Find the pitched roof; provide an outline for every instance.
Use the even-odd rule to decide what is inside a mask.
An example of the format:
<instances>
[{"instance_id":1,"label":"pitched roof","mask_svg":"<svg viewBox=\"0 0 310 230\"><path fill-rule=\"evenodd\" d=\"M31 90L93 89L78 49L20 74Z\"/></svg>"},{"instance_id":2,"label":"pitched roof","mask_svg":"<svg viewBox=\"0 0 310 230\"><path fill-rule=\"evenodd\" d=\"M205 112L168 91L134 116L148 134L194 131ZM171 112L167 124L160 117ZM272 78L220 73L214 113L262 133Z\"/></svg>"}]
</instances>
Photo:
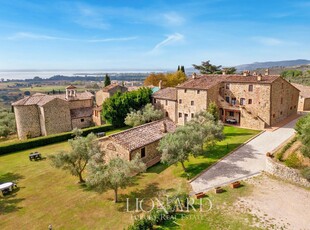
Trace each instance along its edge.
<instances>
[{"instance_id":1,"label":"pitched roof","mask_svg":"<svg viewBox=\"0 0 310 230\"><path fill-rule=\"evenodd\" d=\"M65 88L67 89L76 89L76 87L72 85L70 85Z\"/></svg>"},{"instance_id":2,"label":"pitched roof","mask_svg":"<svg viewBox=\"0 0 310 230\"><path fill-rule=\"evenodd\" d=\"M119 87L123 88L127 88L126 87L116 84L118 83L114 83L112 84L111 84L103 88L102 89L103 92L108 92L115 88Z\"/></svg>"},{"instance_id":3,"label":"pitched roof","mask_svg":"<svg viewBox=\"0 0 310 230\"><path fill-rule=\"evenodd\" d=\"M92 107L88 107L86 108L82 108L74 109L70 110L71 118L75 119L78 118L88 117L92 116L93 110L93 108Z\"/></svg>"},{"instance_id":4,"label":"pitched roof","mask_svg":"<svg viewBox=\"0 0 310 230\"><path fill-rule=\"evenodd\" d=\"M194 79L195 78L192 78L181 84L176 87L177 88L198 89L209 89L221 82L232 83L251 83L256 84L254 83L263 84L269 84L271 83L280 77L280 75L269 75L265 76L265 75L261 76L261 80L259 81L257 76L252 75L248 76L240 75L226 75L214 74L210 74L208 75L202 75L198 76Z\"/></svg>"},{"instance_id":5,"label":"pitched roof","mask_svg":"<svg viewBox=\"0 0 310 230\"><path fill-rule=\"evenodd\" d=\"M263 75L261 76L261 80L258 80L258 76L250 75L251 76L235 75L227 75L227 78L223 81L225 82L242 83L255 83L262 84L266 83L269 84L273 82L277 79L280 78L280 75Z\"/></svg>"},{"instance_id":6,"label":"pitched roof","mask_svg":"<svg viewBox=\"0 0 310 230\"><path fill-rule=\"evenodd\" d=\"M292 83L293 86L296 87L299 91L300 89L300 96L304 97L305 98L310 98L310 86L301 85L301 84Z\"/></svg>"},{"instance_id":7,"label":"pitched roof","mask_svg":"<svg viewBox=\"0 0 310 230\"><path fill-rule=\"evenodd\" d=\"M198 76L195 78L191 78L183 83L175 87L177 88L196 89L208 89L216 85L226 79L227 76L223 75L200 75L202 76Z\"/></svg>"},{"instance_id":8,"label":"pitched roof","mask_svg":"<svg viewBox=\"0 0 310 230\"><path fill-rule=\"evenodd\" d=\"M66 95L65 94L51 95L37 93L31 96L28 96L20 100L13 103L12 104L13 106L30 105L37 105L42 106L51 101L57 98L62 100L67 101L66 99ZM70 97L69 101L84 100L88 100L92 98L93 96L93 94L89 92L85 91L87 92L78 93L77 92L75 97Z\"/></svg>"},{"instance_id":9,"label":"pitched roof","mask_svg":"<svg viewBox=\"0 0 310 230\"><path fill-rule=\"evenodd\" d=\"M177 98L176 93L176 88L170 87L166 87L168 88L161 89L154 93L152 96L155 98L165 99L170 100L175 100L176 102Z\"/></svg>"},{"instance_id":10,"label":"pitched roof","mask_svg":"<svg viewBox=\"0 0 310 230\"><path fill-rule=\"evenodd\" d=\"M166 128L168 133L171 133L175 131L176 125L170 119L166 118L163 119L158 121L156 121L139 126L132 128L116 134L114 134L108 137L103 138L100 140L104 140L109 139L114 141L128 150L131 151L145 146L159 140L165 135L167 134L162 131L165 122Z\"/></svg>"}]
</instances>

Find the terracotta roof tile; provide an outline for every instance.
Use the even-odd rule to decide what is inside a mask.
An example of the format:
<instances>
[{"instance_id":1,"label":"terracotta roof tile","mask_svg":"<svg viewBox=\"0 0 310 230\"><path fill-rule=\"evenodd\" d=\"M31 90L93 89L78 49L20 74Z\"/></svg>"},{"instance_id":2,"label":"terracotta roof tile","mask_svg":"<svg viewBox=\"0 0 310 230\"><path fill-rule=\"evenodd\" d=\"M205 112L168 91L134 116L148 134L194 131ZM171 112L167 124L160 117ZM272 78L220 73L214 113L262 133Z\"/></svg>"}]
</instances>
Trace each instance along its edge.
<instances>
[{"instance_id":1,"label":"terracotta roof tile","mask_svg":"<svg viewBox=\"0 0 310 230\"><path fill-rule=\"evenodd\" d=\"M175 131L176 126L172 121L167 118L160 120L149 123L136 127L127 130L110 136L105 138L100 139L105 140L109 138L109 139L114 141L125 148L126 149L130 151L137 149L152 143L161 139L166 133L162 132L163 123L165 123L166 124L167 132L171 133Z\"/></svg>"},{"instance_id":2,"label":"terracotta roof tile","mask_svg":"<svg viewBox=\"0 0 310 230\"><path fill-rule=\"evenodd\" d=\"M161 89L154 93L152 96L155 98L165 99L170 100L175 100L176 102L177 98L176 93L176 88L170 87L162 89Z\"/></svg>"},{"instance_id":3,"label":"terracotta roof tile","mask_svg":"<svg viewBox=\"0 0 310 230\"><path fill-rule=\"evenodd\" d=\"M114 83L112 84L111 84L107 86L102 89L103 92L108 92L115 88L119 87L122 88L126 88L126 87L116 84L118 83Z\"/></svg>"},{"instance_id":4,"label":"terracotta roof tile","mask_svg":"<svg viewBox=\"0 0 310 230\"><path fill-rule=\"evenodd\" d=\"M301 85L301 84L292 83L293 86L296 87L299 91L300 89L300 96L304 97L305 98L310 98L310 86Z\"/></svg>"},{"instance_id":5,"label":"terracotta roof tile","mask_svg":"<svg viewBox=\"0 0 310 230\"><path fill-rule=\"evenodd\" d=\"M35 94L31 96L28 96L20 100L13 103L12 104L13 106L28 105L37 105L42 106L51 101L57 98L62 100L67 101L65 97L67 96L64 94L55 95L39 94ZM77 92L76 97L72 97L68 100L70 101L83 100L88 100L92 98L93 96L93 94L89 92L81 92L83 93L78 93Z\"/></svg>"},{"instance_id":6,"label":"terracotta roof tile","mask_svg":"<svg viewBox=\"0 0 310 230\"><path fill-rule=\"evenodd\" d=\"M198 76L194 79L192 78L181 84L176 87L177 88L199 89L209 89L221 82L234 83L248 83L269 84L271 83L280 77L279 75L269 75L265 76L265 75L261 76L261 81L258 80L258 76L250 75L251 76L235 75L227 75L212 74L208 75L202 75Z\"/></svg>"}]
</instances>

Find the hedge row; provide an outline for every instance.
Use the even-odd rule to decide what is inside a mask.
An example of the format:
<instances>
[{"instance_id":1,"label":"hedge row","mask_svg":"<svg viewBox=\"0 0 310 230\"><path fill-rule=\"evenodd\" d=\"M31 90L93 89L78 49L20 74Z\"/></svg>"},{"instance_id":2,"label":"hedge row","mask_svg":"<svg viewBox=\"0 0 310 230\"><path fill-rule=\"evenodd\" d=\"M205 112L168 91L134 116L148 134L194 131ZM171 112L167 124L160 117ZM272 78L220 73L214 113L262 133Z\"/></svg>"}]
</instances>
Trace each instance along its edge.
<instances>
[{"instance_id":1,"label":"hedge row","mask_svg":"<svg viewBox=\"0 0 310 230\"><path fill-rule=\"evenodd\" d=\"M65 141L72 138L72 132L66 132L64 133L63 133L52 135L41 137L31 139L23 141L1 145L0 146L0 155L33 148L47 145L60 142ZM106 125L102 126L99 126L83 129L83 134L81 135L85 136L92 132L95 133L102 132L106 132L114 129L115 128L111 125Z\"/></svg>"}]
</instances>

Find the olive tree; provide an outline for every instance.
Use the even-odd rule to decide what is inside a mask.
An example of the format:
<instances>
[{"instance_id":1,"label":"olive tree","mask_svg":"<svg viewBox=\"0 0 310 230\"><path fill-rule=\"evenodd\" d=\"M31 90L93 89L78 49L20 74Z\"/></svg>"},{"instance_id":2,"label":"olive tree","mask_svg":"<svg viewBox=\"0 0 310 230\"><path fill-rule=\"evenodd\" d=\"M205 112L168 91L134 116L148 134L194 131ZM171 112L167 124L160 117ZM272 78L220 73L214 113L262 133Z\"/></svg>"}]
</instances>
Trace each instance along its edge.
<instances>
[{"instance_id":1,"label":"olive tree","mask_svg":"<svg viewBox=\"0 0 310 230\"><path fill-rule=\"evenodd\" d=\"M98 159L92 159L89 165L88 170L89 173L87 179L87 184L92 187L96 188L100 191L111 189L114 191L114 199L115 203L118 202L118 188L125 188L132 183L133 177L135 175L146 170L146 165L142 162L140 158L135 158L131 161L121 158L117 156L117 157L110 159L108 163L103 162L105 161Z\"/></svg>"},{"instance_id":2,"label":"olive tree","mask_svg":"<svg viewBox=\"0 0 310 230\"><path fill-rule=\"evenodd\" d=\"M159 144L158 150L162 152L162 156L161 161L170 165L173 164L181 163L183 170L186 171L185 162L188 161L191 155L195 157L204 154L204 147L214 145L216 141L223 139L223 125L220 121L216 121L212 115L207 112L203 112L196 114L194 118L183 126L179 126L174 133L170 133L163 137Z\"/></svg>"},{"instance_id":3,"label":"olive tree","mask_svg":"<svg viewBox=\"0 0 310 230\"><path fill-rule=\"evenodd\" d=\"M87 165L91 158L95 156L103 159L103 154L100 150L96 136L93 133L89 134L85 137L81 136L82 132L81 130L75 129L74 131L75 137L68 141L71 147L71 151L67 152L64 151L49 157L54 167L62 169L68 171L73 175L78 177L81 184L85 182L82 175Z\"/></svg>"}]
</instances>

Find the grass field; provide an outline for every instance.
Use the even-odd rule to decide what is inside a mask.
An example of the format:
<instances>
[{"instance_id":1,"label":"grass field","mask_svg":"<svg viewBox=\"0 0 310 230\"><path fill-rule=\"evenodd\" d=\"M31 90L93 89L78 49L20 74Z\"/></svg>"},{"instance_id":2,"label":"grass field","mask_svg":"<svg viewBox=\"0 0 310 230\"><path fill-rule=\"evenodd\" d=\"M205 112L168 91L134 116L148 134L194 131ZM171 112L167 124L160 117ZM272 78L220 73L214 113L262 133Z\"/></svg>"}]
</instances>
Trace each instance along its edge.
<instances>
[{"instance_id":1,"label":"grass field","mask_svg":"<svg viewBox=\"0 0 310 230\"><path fill-rule=\"evenodd\" d=\"M49 160L34 162L28 161L28 154L33 150L29 150L0 156L0 181L18 181L19 188L11 195L0 199L0 229L45 229L51 223L55 229L122 229L132 222L132 214L126 211L126 198L130 198L132 205L135 197L146 198L154 197L164 191L174 191L179 188L187 191L188 185L180 165L168 167L162 164L158 164L141 175L137 176L133 185L119 191L121 203L113 204L113 191L108 191L101 194L83 187L77 183L78 179L61 170L51 167ZM191 160L187 166L192 177L211 165L234 148L257 133L257 131L229 127L225 127L226 139L215 146L212 150L206 151L206 156ZM193 228L193 221L187 220L181 220L183 225L182 229L228 229L231 225L235 230L246 225L242 221L244 217L222 212L216 208L210 215L206 220L197 222L197 227ZM67 142L36 148L45 157L63 150L68 150L69 146ZM224 202L230 202L231 192L221 195L221 199L217 201L219 206ZM172 222L158 229L180 229Z\"/></svg>"},{"instance_id":2,"label":"grass field","mask_svg":"<svg viewBox=\"0 0 310 230\"><path fill-rule=\"evenodd\" d=\"M29 91L33 93L36 92L44 93L53 91L54 89L56 92L56 94L59 90L63 92L64 92L67 85L44 85L40 87L28 87L20 88L21 91ZM82 92L86 90L94 90L92 89L86 89L84 85L82 86L78 86L77 84L77 90L78 92ZM98 90L97 88L96 90Z\"/></svg>"}]
</instances>

